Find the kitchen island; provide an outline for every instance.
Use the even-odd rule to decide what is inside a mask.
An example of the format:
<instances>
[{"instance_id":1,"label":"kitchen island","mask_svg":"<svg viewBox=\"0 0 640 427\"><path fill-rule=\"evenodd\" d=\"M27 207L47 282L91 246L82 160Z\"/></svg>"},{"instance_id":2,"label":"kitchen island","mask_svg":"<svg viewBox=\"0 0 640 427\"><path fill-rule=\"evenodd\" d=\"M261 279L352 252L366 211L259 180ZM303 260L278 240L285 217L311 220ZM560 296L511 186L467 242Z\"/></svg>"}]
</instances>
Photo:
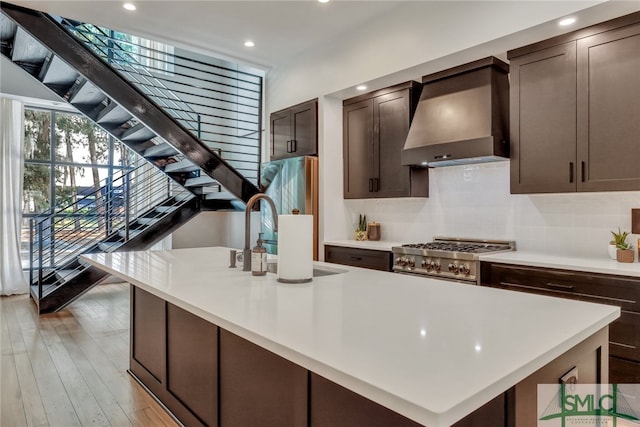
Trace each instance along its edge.
<instances>
[{"instance_id":1,"label":"kitchen island","mask_svg":"<svg viewBox=\"0 0 640 427\"><path fill-rule=\"evenodd\" d=\"M132 284L132 333L131 370L185 425L249 426L253 415L261 417L259 425L354 426L367 415L381 422L376 425L445 427L484 411L505 417L485 425L535 426L535 385L540 382L555 382L572 367L579 366L581 382L607 382L607 325L620 316L620 308L519 293L437 280L321 263L316 264L323 275L304 285L287 285L277 282L275 273L260 277L230 267L228 248L199 248L179 250L88 254L82 259ZM280 420L276 410L286 412Z\"/></svg>"}]
</instances>

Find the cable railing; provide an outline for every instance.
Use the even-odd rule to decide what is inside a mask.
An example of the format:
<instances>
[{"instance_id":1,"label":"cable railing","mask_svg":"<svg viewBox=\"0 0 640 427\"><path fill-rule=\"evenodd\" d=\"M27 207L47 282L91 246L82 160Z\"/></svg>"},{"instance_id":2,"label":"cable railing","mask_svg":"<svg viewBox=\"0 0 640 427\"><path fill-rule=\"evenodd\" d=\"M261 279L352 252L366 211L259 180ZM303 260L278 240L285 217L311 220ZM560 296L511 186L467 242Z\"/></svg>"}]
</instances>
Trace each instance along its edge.
<instances>
[{"instance_id":1,"label":"cable railing","mask_svg":"<svg viewBox=\"0 0 640 427\"><path fill-rule=\"evenodd\" d=\"M143 163L126 171L106 185L79 199L74 203L44 218L40 217L32 218L30 222L30 245L29 249L30 281L32 285L38 285L38 294L41 299L44 285L54 286L64 281L65 277L87 268L76 262L78 256L92 250L98 250L101 243L106 243L106 251L112 250L131 239L158 220L171 213L172 209L181 205L194 196L189 191L173 184L162 171L147 163ZM90 208L83 208L81 212L67 212L77 206L77 201ZM163 206L163 211L156 211L159 205Z\"/></svg>"},{"instance_id":2,"label":"cable railing","mask_svg":"<svg viewBox=\"0 0 640 427\"><path fill-rule=\"evenodd\" d=\"M225 160L253 182L257 183L260 160L262 76L243 70L239 66L177 49L161 50L154 48L161 44L137 38L108 29L61 18L62 24L82 42L95 52L196 136L211 149L220 153Z\"/></svg>"}]
</instances>

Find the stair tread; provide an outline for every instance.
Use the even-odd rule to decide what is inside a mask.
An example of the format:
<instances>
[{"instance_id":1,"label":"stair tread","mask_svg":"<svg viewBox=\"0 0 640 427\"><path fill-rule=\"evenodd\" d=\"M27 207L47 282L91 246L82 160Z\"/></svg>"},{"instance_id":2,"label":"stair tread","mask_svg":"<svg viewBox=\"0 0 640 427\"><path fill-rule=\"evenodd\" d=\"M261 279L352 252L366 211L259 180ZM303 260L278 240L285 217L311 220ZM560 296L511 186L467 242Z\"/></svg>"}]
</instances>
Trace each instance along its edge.
<instances>
[{"instance_id":1,"label":"stair tread","mask_svg":"<svg viewBox=\"0 0 640 427\"><path fill-rule=\"evenodd\" d=\"M98 245L99 249L103 251L104 252L110 252L122 245L122 242L103 242Z\"/></svg>"},{"instance_id":2,"label":"stair tread","mask_svg":"<svg viewBox=\"0 0 640 427\"><path fill-rule=\"evenodd\" d=\"M75 87L72 90L72 94L69 100L70 103L74 105L97 105L107 98L105 94L89 81L85 80L77 83Z\"/></svg>"},{"instance_id":3,"label":"stair tread","mask_svg":"<svg viewBox=\"0 0 640 427\"><path fill-rule=\"evenodd\" d=\"M0 40L4 41L9 40L13 37L16 31L17 25L10 19L3 14L0 14Z\"/></svg>"},{"instance_id":4,"label":"stair tread","mask_svg":"<svg viewBox=\"0 0 640 427\"><path fill-rule=\"evenodd\" d=\"M146 225L151 225L156 223L160 221L161 219L162 218L144 217L140 217L136 220L139 224Z\"/></svg>"},{"instance_id":5,"label":"stair tread","mask_svg":"<svg viewBox=\"0 0 640 427\"><path fill-rule=\"evenodd\" d=\"M164 169L165 173L176 172L186 172L193 171L201 169L196 165L189 159L184 159L177 162L167 164Z\"/></svg>"},{"instance_id":6,"label":"stair tread","mask_svg":"<svg viewBox=\"0 0 640 427\"><path fill-rule=\"evenodd\" d=\"M237 197L231 193L226 191L219 191L221 192L216 192L206 193L204 197L207 200L233 200L237 199Z\"/></svg>"},{"instance_id":7,"label":"stair tread","mask_svg":"<svg viewBox=\"0 0 640 427\"><path fill-rule=\"evenodd\" d=\"M46 74L40 78L44 84L49 84L70 85L75 82L79 74L65 63L57 56L53 55L46 69Z\"/></svg>"},{"instance_id":8,"label":"stair tread","mask_svg":"<svg viewBox=\"0 0 640 427\"><path fill-rule=\"evenodd\" d=\"M146 149L144 152L144 157L161 157L174 155L179 153L177 150L169 144L165 142L155 145Z\"/></svg>"},{"instance_id":9,"label":"stair tread","mask_svg":"<svg viewBox=\"0 0 640 427\"><path fill-rule=\"evenodd\" d=\"M184 185L186 187L200 186L213 185L217 185L218 183L216 180L207 175L187 179Z\"/></svg>"},{"instance_id":10,"label":"stair tread","mask_svg":"<svg viewBox=\"0 0 640 427\"><path fill-rule=\"evenodd\" d=\"M119 124L124 123L131 119L133 116L117 103L112 102L103 109L97 117L96 122L100 124L108 124L112 123Z\"/></svg>"},{"instance_id":11,"label":"stair tread","mask_svg":"<svg viewBox=\"0 0 640 427\"><path fill-rule=\"evenodd\" d=\"M157 206L156 208L155 206L155 210L162 213L168 213L176 211L176 210L180 209L180 206Z\"/></svg>"},{"instance_id":12,"label":"stair tread","mask_svg":"<svg viewBox=\"0 0 640 427\"><path fill-rule=\"evenodd\" d=\"M82 269L72 269L68 270L60 270L56 271L56 276L60 282L66 282L72 279L78 275L84 270Z\"/></svg>"},{"instance_id":13,"label":"stair tread","mask_svg":"<svg viewBox=\"0 0 640 427\"><path fill-rule=\"evenodd\" d=\"M135 229L130 229L129 232L129 237L130 239L138 235L144 231L145 230ZM117 234L124 238L126 237L126 230L120 230Z\"/></svg>"},{"instance_id":14,"label":"stair tread","mask_svg":"<svg viewBox=\"0 0 640 427\"><path fill-rule=\"evenodd\" d=\"M142 123L138 123L138 124L125 131L120 137L120 140L125 141L136 142L136 141L140 142L148 140L153 138L157 135Z\"/></svg>"},{"instance_id":15,"label":"stair tread","mask_svg":"<svg viewBox=\"0 0 640 427\"><path fill-rule=\"evenodd\" d=\"M14 42L12 52L12 60L16 62L43 63L50 51L19 26L14 37Z\"/></svg>"}]
</instances>

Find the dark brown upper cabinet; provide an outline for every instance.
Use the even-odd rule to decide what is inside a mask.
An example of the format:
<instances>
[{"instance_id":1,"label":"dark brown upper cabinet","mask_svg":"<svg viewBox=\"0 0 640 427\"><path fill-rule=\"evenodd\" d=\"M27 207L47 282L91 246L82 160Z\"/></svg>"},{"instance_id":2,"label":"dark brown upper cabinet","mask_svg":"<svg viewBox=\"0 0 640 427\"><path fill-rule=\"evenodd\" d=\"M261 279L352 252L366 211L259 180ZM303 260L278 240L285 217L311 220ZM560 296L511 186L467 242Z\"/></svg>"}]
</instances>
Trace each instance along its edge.
<instances>
[{"instance_id":1,"label":"dark brown upper cabinet","mask_svg":"<svg viewBox=\"0 0 640 427\"><path fill-rule=\"evenodd\" d=\"M351 98L343 102L343 149L344 171L344 198L350 199L365 198L419 197L428 197L428 168L401 166L401 154L409 129L410 124L419 98L421 84L411 81L399 85Z\"/></svg>"},{"instance_id":2,"label":"dark brown upper cabinet","mask_svg":"<svg viewBox=\"0 0 640 427\"><path fill-rule=\"evenodd\" d=\"M634 13L611 21L508 52L511 71L511 193L554 193L584 191L640 190L640 80L637 75L640 68L640 13Z\"/></svg>"},{"instance_id":3,"label":"dark brown upper cabinet","mask_svg":"<svg viewBox=\"0 0 640 427\"><path fill-rule=\"evenodd\" d=\"M276 160L286 158L308 155L317 155L318 150L317 141L317 98L280 111L272 113L270 117L271 139L271 160Z\"/></svg>"}]
</instances>

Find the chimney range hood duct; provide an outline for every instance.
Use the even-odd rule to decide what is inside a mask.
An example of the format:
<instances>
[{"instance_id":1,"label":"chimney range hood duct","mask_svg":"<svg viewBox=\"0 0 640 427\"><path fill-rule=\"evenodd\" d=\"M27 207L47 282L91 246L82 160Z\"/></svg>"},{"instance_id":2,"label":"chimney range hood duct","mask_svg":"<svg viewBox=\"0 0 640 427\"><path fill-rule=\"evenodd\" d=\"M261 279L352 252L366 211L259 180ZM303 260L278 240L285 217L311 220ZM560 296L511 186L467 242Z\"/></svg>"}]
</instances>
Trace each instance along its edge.
<instances>
[{"instance_id":1,"label":"chimney range hood duct","mask_svg":"<svg viewBox=\"0 0 640 427\"><path fill-rule=\"evenodd\" d=\"M433 167L504 160L509 156L508 129L509 119L509 86L508 77L509 65L494 57L490 57L448 70L422 77L423 87L419 102L402 153L402 165L417 165Z\"/></svg>"}]
</instances>

